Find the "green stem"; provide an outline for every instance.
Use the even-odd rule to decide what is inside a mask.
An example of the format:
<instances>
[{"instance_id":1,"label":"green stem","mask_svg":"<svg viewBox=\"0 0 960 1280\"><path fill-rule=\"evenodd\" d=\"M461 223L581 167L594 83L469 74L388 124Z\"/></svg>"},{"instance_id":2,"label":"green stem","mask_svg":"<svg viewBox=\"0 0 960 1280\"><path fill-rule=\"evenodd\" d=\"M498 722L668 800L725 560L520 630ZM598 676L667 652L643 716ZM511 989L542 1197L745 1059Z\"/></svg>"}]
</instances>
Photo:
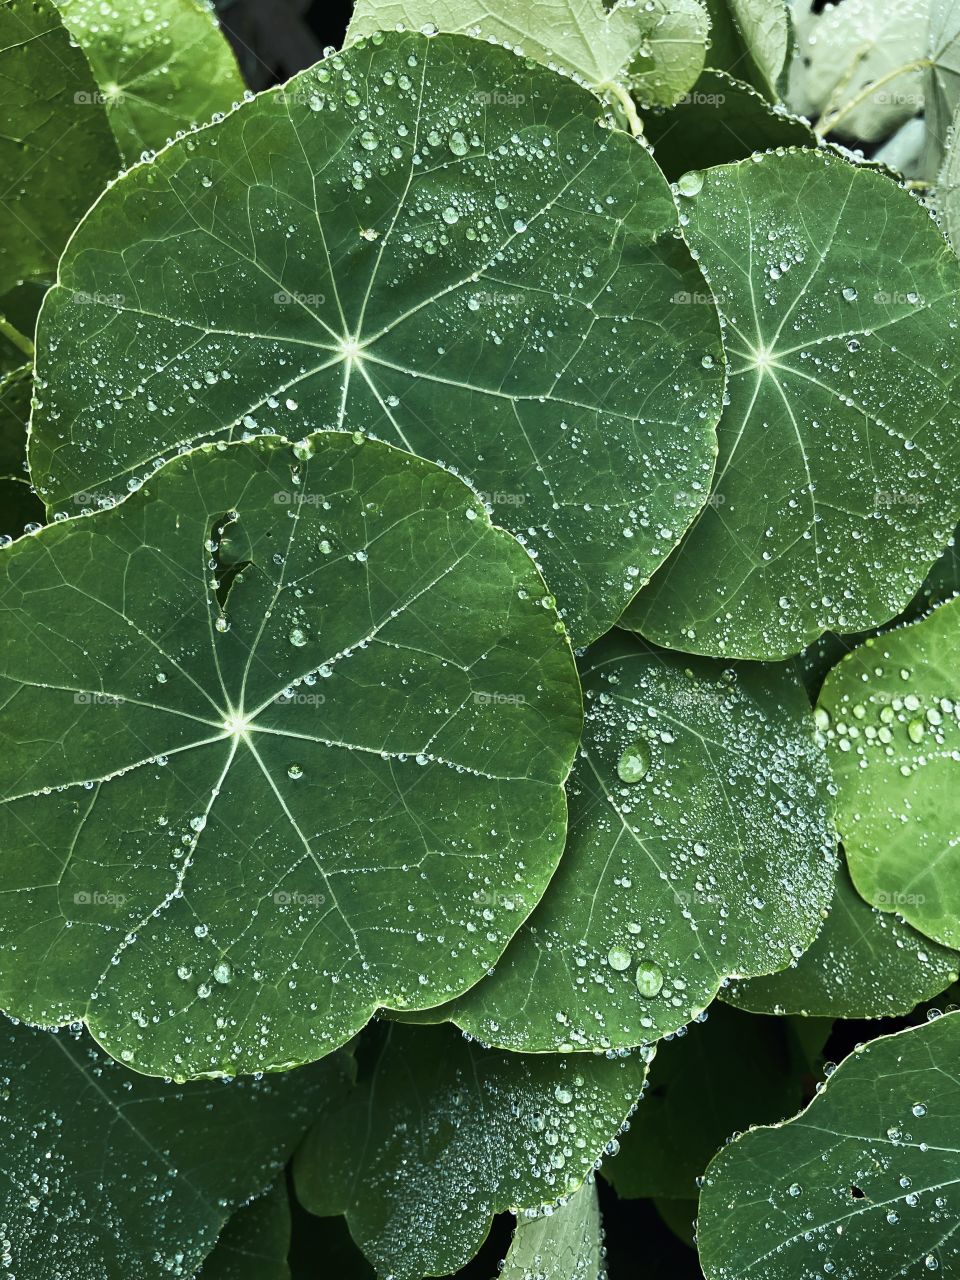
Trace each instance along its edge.
<instances>
[{"instance_id":1,"label":"green stem","mask_svg":"<svg viewBox=\"0 0 960 1280\"><path fill-rule=\"evenodd\" d=\"M643 135L643 123L637 111L636 106L630 94L622 85L615 82L611 82L605 85L597 87L611 94L616 100L624 114L634 137L639 137Z\"/></svg>"},{"instance_id":2,"label":"green stem","mask_svg":"<svg viewBox=\"0 0 960 1280\"><path fill-rule=\"evenodd\" d=\"M0 313L0 335L4 336L28 358L33 359L36 351L33 342L24 335Z\"/></svg>"},{"instance_id":3,"label":"green stem","mask_svg":"<svg viewBox=\"0 0 960 1280\"><path fill-rule=\"evenodd\" d=\"M879 88L893 80L912 71L927 69L933 65L931 58L922 58L900 65L866 85L840 108L823 116L815 127L816 136L821 140L856 108L871 97Z\"/></svg>"}]
</instances>

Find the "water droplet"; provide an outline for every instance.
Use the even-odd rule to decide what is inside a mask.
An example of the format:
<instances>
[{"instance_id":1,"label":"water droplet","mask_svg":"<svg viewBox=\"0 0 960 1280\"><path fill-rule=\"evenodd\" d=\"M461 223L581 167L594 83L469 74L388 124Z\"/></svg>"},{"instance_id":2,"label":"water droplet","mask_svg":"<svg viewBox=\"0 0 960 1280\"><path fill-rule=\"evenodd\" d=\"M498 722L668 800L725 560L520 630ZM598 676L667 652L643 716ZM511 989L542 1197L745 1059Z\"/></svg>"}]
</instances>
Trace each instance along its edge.
<instances>
[{"instance_id":1,"label":"water droplet","mask_svg":"<svg viewBox=\"0 0 960 1280\"><path fill-rule=\"evenodd\" d=\"M302 629L298 628L293 628L289 634L289 642L295 647L304 647L307 642L306 636Z\"/></svg>"},{"instance_id":2,"label":"water droplet","mask_svg":"<svg viewBox=\"0 0 960 1280\"><path fill-rule=\"evenodd\" d=\"M648 963L644 963L639 965L636 971L636 983L639 993L646 998L652 998L659 994L664 984L664 975L658 966Z\"/></svg>"},{"instance_id":3,"label":"water droplet","mask_svg":"<svg viewBox=\"0 0 960 1280\"><path fill-rule=\"evenodd\" d=\"M650 765L649 749L643 741L635 741L624 750L619 759L617 769L620 779L627 783L635 783L640 781L648 772Z\"/></svg>"},{"instance_id":4,"label":"water droplet","mask_svg":"<svg viewBox=\"0 0 960 1280\"><path fill-rule=\"evenodd\" d=\"M304 772L302 766L297 763L291 763L288 767L287 774L290 779L295 780L302 778Z\"/></svg>"},{"instance_id":5,"label":"water droplet","mask_svg":"<svg viewBox=\"0 0 960 1280\"><path fill-rule=\"evenodd\" d=\"M631 954L625 949L618 947L614 947L609 950L607 958L610 967L617 971L624 971L630 968L632 960Z\"/></svg>"},{"instance_id":6,"label":"water droplet","mask_svg":"<svg viewBox=\"0 0 960 1280\"><path fill-rule=\"evenodd\" d=\"M232 965L227 960L222 960L216 964L213 970L213 975L216 982L222 984L228 984L232 981L233 975Z\"/></svg>"},{"instance_id":7,"label":"water droplet","mask_svg":"<svg viewBox=\"0 0 960 1280\"><path fill-rule=\"evenodd\" d=\"M677 189L682 196L689 197L696 196L702 189L704 180L704 176L701 171L693 170L682 175L677 182Z\"/></svg>"}]
</instances>

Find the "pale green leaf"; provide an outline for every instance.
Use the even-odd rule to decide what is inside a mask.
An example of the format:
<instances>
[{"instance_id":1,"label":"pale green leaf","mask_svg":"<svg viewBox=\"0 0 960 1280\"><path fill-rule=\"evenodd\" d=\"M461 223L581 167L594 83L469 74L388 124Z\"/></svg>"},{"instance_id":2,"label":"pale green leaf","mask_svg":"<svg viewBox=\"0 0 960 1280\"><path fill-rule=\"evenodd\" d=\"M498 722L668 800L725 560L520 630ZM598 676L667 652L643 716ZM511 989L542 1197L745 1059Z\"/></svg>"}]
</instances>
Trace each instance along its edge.
<instances>
[{"instance_id":1,"label":"pale green leaf","mask_svg":"<svg viewBox=\"0 0 960 1280\"><path fill-rule=\"evenodd\" d=\"M546 1208L581 1186L641 1095L649 1053L609 1058L602 1055L515 1055L482 1048L449 1027L408 1027L394 1024L371 1077L358 1086L352 1098L323 1112L294 1159L294 1176L298 1197L307 1209L322 1216L345 1213L353 1237L381 1275L407 1280L455 1271L477 1253L496 1213Z\"/></svg>"},{"instance_id":2,"label":"pale green leaf","mask_svg":"<svg viewBox=\"0 0 960 1280\"><path fill-rule=\"evenodd\" d=\"M925 159L926 176L935 177L954 145L956 116L960 108L960 10L953 0L928 0L929 20L927 55L929 62L925 82L924 123L927 140Z\"/></svg>"},{"instance_id":3,"label":"pale green leaf","mask_svg":"<svg viewBox=\"0 0 960 1280\"><path fill-rule=\"evenodd\" d=\"M707 57L707 64L711 69L725 71L751 84L765 96L775 101L781 97L792 47L792 32L787 0L707 0L712 23L711 44Z\"/></svg>"},{"instance_id":4,"label":"pale green leaf","mask_svg":"<svg viewBox=\"0 0 960 1280\"><path fill-rule=\"evenodd\" d=\"M616 3L606 7L601 0L358 0L348 31L347 40L400 26L418 29L430 26L442 31L483 37L511 46L547 65L556 65L575 74L602 96L627 89L641 102L669 105L690 89L703 69L710 21L700 0L646 0L642 3Z\"/></svg>"},{"instance_id":5,"label":"pale green leaf","mask_svg":"<svg viewBox=\"0 0 960 1280\"><path fill-rule=\"evenodd\" d=\"M3 1224L4 1267L19 1280L160 1280L193 1275L234 1210L273 1182L319 1108L345 1095L351 1063L344 1054L294 1073L255 1080L201 1082L178 1086L131 1072L103 1054L88 1036L65 1031L50 1033L5 1021L0 1033L0 1073L3 1122L0 1126L0 1220ZM259 1271L250 1280L268 1280Z\"/></svg>"},{"instance_id":6,"label":"pale green leaf","mask_svg":"<svg viewBox=\"0 0 960 1280\"><path fill-rule=\"evenodd\" d=\"M0 169L3 185L0 201L0 294L4 294L23 279L51 273L71 232L118 167L119 156L85 56L72 43L51 0L0 0Z\"/></svg>"},{"instance_id":7,"label":"pale green leaf","mask_svg":"<svg viewBox=\"0 0 960 1280\"><path fill-rule=\"evenodd\" d=\"M492 974L442 1012L483 1042L521 1051L627 1047L670 1033L699 1015L729 976L766 973L783 968L813 941L832 891L834 858L824 757L816 744L811 709L791 670L747 665L736 669L652 650L625 635L591 649L581 666L588 712L583 740L570 785L570 831L566 853L542 903L516 938Z\"/></svg>"},{"instance_id":8,"label":"pale green leaf","mask_svg":"<svg viewBox=\"0 0 960 1280\"><path fill-rule=\"evenodd\" d=\"M535 553L580 642L604 632L664 558L703 503L713 466L723 373L716 311L670 305L677 291L703 291L702 277L679 238L671 191L644 146L600 125L601 103L572 81L498 48L462 36L391 35L355 45L139 166L113 187L79 228L41 315L38 371L42 392L32 425L31 464L35 481L54 510L73 510L77 491L123 493L184 445L249 431L299 435L321 424L373 432L471 476L495 514Z\"/></svg>"},{"instance_id":9,"label":"pale green leaf","mask_svg":"<svg viewBox=\"0 0 960 1280\"><path fill-rule=\"evenodd\" d=\"M949 947L960 949L960 849L957 837L956 802L960 755L960 598L939 606L927 619L872 639L846 656L825 680L818 708L838 789L837 824L846 852L853 882L865 899L884 912L897 912L919 931Z\"/></svg>"},{"instance_id":10,"label":"pale green leaf","mask_svg":"<svg viewBox=\"0 0 960 1280\"><path fill-rule=\"evenodd\" d=\"M227 111L243 97L244 87L233 52L220 32L212 6L201 0L152 0L146 7L138 0L55 0L67 29L88 59L121 153L127 164L139 159L142 153L160 148L179 131L207 121L216 111Z\"/></svg>"},{"instance_id":11,"label":"pale green leaf","mask_svg":"<svg viewBox=\"0 0 960 1280\"><path fill-rule=\"evenodd\" d=\"M701 191L684 200L687 240L698 254L726 320L730 398L719 427L720 457L710 499L681 545L625 614L624 624L669 647L741 657L772 658L794 654L827 629L852 632L877 625L901 612L946 543L960 514L960 367L956 360L960 266L928 214L912 196L879 172L859 168L829 153L798 151L704 171Z\"/></svg>"},{"instance_id":12,"label":"pale green leaf","mask_svg":"<svg viewBox=\"0 0 960 1280\"><path fill-rule=\"evenodd\" d=\"M926 938L895 916L872 907L856 892L844 863L838 870L835 894L828 916L814 943L793 967L773 975L736 983L723 992L723 998L740 1008L763 1014L792 1014L836 1018L876 1018L907 1014L918 1004L942 992L958 978L958 954Z\"/></svg>"},{"instance_id":13,"label":"pale green leaf","mask_svg":"<svg viewBox=\"0 0 960 1280\"><path fill-rule=\"evenodd\" d=\"M204 1280L290 1280L291 1274L287 1260L291 1234L291 1215L285 1175L281 1174L277 1182L261 1196L240 1207L233 1215L223 1230L213 1250L198 1274Z\"/></svg>"},{"instance_id":14,"label":"pale green leaf","mask_svg":"<svg viewBox=\"0 0 960 1280\"><path fill-rule=\"evenodd\" d=\"M722 1150L708 1168L698 1219L699 1255L707 1280L821 1280L825 1275L866 1280L956 1274L959 1263L957 1223L960 1206L957 1171L960 1154L960 1085L956 1071L960 1047L960 1015L954 1012L925 1025L863 1045L842 1063L807 1109L786 1125L750 1131Z\"/></svg>"},{"instance_id":15,"label":"pale green leaf","mask_svg":"<svg viewBox=\"0 0 960 1280\"><path fill-rule=\"evenodd\" d=\"M595 1182L591 1178L566 1202L549 1214L520 1220L502 1269L499 1273L499 1280L600 1280L606 1275L602 1244L603 1238L602 1223Z\"/></svg>"},{"instance_id":16,"label":"pale green leaf","mask_svg":"<svg viewBox=\"0 0 960 1280\"><path fill-rule=\"evenodd\" d=\"M493 964L542 893L560 857L566 825L563 789L580 728L580 695L571 652L531 561L509 535L491 526L468 487L447 472L388 445L320 432L292 449L275 438L200 449L171 463L115 510L54 524L0 552L0 610L4 618L0 697L0 847L0 941L5 955L0 1006L44 1025L83 1018L110 1052L144 1071L179 1077L281 1068L319 1057L353 1036L381 1004L422 1009L462 992Z\"/></svg>"},{"instance_id":17,"label":"pale green leaf","mask_svg":"<svg viewBox=\"0 0 960 1280\"><path fill-rule=\"evenodd\" d=\"M936 198L937 207L947 236L955 251L960 255L960 101L950 127L942 166L937 177Z\"/></svg>"}]
</instances>

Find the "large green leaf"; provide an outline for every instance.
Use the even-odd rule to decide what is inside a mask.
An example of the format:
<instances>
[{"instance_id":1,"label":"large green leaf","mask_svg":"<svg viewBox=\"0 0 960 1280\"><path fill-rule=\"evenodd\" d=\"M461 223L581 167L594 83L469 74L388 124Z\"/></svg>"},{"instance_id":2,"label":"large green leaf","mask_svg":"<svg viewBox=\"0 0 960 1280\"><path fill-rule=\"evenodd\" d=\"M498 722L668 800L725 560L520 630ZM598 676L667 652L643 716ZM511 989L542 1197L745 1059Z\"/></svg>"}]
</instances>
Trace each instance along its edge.
<instances>
[{"instance_id":1,"label":"large green leaf","mask_svg":"<svg viewBox=\"0 0 960 1280\"><path fill-rule=\"evenodd\" d=\"M802 1063L793 1046L788 1025L783 1019L752 1017L715 1002L702 1024L696 1021L682 1033L660 1045L650 1074L649 1089L621 1141L619 1156L604 1167L604 1175L624 1198L658 1197L681 1201L697 1197L697 1181L719 1147L735 1132L753 1124L774 1122L794 1113L802 1101Z\"/></svg>"},{"instance_id":2,"label":"large green leaf","mask_svg":"<svg viewBox=\"0 0 960 1280\"><path fill-rule=\"evenodd\" d=\"M322 1114L296 1155L293 1169L298 1196L307 1209L323 1216L345 1213L353 1236L380 1273L407 1280L454 1271L470 1259L482 1244L495 1213L542 1208L575 1191L586 1179L641 1094L649 1054L608 1057L601 1055L515 1055L481 1048L450 1028L393 1026L371 1079L360 1085L346 1105L338 1103Z\"/></svg>"},{"instance_id":3,"label":"large green leaf","mask_svg":"<svg viewBox=\"0 0 960 1280\"><path fill-rule=\"evenodd\" d=\"M602 0L358 0L347 34L348 39L401 25L418 29L432 25L445 32L477 35L511 46L543 63L573 72L595 91L616 101L625 90L644 103L672 104L692 86L703 69L710 21L701 0L646 0L645 4L615 3L606 8Z\"/></svg>"},{"instance_id":4,"label":"large green leaf","mask_svg":"<svg viewBox=\"0 0 960 1280\"><path fill-rule=\"evenodd\" d=\"M786 1013L835 1018L875 1018L909 1013L917 1004L940 993L958 978L958 954L922 936L899 918L870 906L857 892L843 863L838 871L835 895L827 919L813 944L794 965L779 973L734 984L723 992L723 999L743 1009L765 1014Z\"/></svg>"},{"instance_id":5,"label":"large green leaf","mask_svg":"<svg viewBox=\"0 0 960 1280\"><path fill-rule=\"evenodd\" d=\"M202 0L152 0L146 7L138 0L55 0L66 27L88 58L121 153L128 164L140 158L143 152L158 149L179 131L207 120L214 112L227 110L244 96L244 85L230 46L220 33L212 7Z\"/></svg>"},{"instance_id":6,"label":"large green leaf","mask_svg":"<svg viewBox=\"0 0 960 1280\"><path fill-rule=\"evenodd\" d=\"M318 1108L345 1092L350 1061L342 1054L298 1072L256 1081L206 1082L177 1086L131 1072L100 1052L87 1036L64 1031L53 1034L6 1022L0 1032L0 1076L3 1123L0 1127L0 1220L3 1224L4 1265L17 1280L158 1280L193 1276L235 1208L267 1187L288 1158Z\"/></svg>"},{"instance_id":7,"label":"large green leaf","mask_svg":"<svg viewBox=\"0 0 960 1280\"><path fill-rule=\"evenodd\" d=\"M789 669L748 666L737 669L654 651L625 635L592 649L581 666L588 711L581 749L570 785L570 832L565 856L545 898L491 975L441 1013L486 1043L522 1051L624 1047L655 1039L691 1021L708 1005L729 976L767 973L784 967L813 941L832 891L834 857L827 808L828 777L807 701L798 681Z\"/></svg>"},{"instance_id":8,"label":"large green leaf","mask_svg":"<svg viewBox=\"0 0 960 1280\"><path fill-rule=\"evenodd\" d=\"M146 1072L185 1076L280 1068L319 1057L350 1038L381 1004L422 1009L460 993L493 965L550 880L562 848L566 822L563 789L580 728L580 697L572 654L533 564L510 536L491 526L470 489L446 471L389 446L340 433L319 433L292 448L275 438L203 448L172 462L118 508L49 526L0 553L0 609L4 618L0 664L0 849L0 940L5 956L0 1006L44 1025L83 1018L110 1052Z\"/></svg>"},{"instance_id":9,"label":"large green leaf","mask_svg":"<svg viewBox=\"0 0 960 1280\"><path fill-rule=\"evenodd\" d=\"M711 47L706 60L712 69L722 70L750 83L767 97L777 101L784 86L792 44L790 16L786 0L707 0L712 22Z\"/></svg>"},{"instance_id":10,"label":"large green leaf","mask_svg":"<svg viewBox=\"0 0 960 1280\"><path fill-rule=\"evenodd\" d=\"M854 631L878 624L901 611L946 543L960 512L960 366L955 359L960 265L917 200L884 175L854 166L832 154L798 151L704 171L700 191L686 199L686 236L703 264L727 323L729 401L720 424L720 457L710 500L679 548L628 610L623 623L668 647L754 658L787 656L828 630Z\"/></svg>"},{"instance_id":11,"label":"large green leaf","mask_svg":"<svg viewBox=\"0 0 960 1280\"><path fill-rule=\"evenodd\" d=\"M509 1251L499 1275L500 1280L599 1280L606 1274L602 1242L602 1224L595 1183L591 1178L565 1203L549 1214L520 1220Z\"/></svg>"},{"instance_id":12,"label":"large green leaf","mask_svg":"<svg viewBox=\"0 0 960 1280\"><path fill-rule=\"evenodd\" d=\"M275 430L295 439L311 426L336 424L375 433L470 475L498 515L535 553L581 642L605 630L669 551L705 499L714 460L723 369L715 311L670 305L677 290L703 291L702 277L676 235L677 215L668 186L644 146L599 124L600 103L572 81L493 46L462 37L394 34L355 45L134 169L103 198L76 233L40 320L40 399L31 430L31 468L43 496L60 511L78 491L126 492L181 447L204 438ZM78 291L95 305L74 306Z\"/></svg>"},{"instance_id":13,"label":"large green leaf","mask_svg":"<svg viewBox=\"0 0 960 1280\"><path fill-rule=\"evenodd\" d=\"M73 46L51 0L0 0L0 173L0 294L4 294L23 278L52 272L65 242L92 201L115 172L120 159L88 64L80 50Z\"/></svg>"},{"instance_id":14,"label":"large green leaf","mask_svg":"<svg viewBox=\"0 0 960 1280\"><path fill-rule=\"evenodd\" d=\"M784 1126L751 1131L721 1151L709 1167L700 1202L698 1237L701 1261L708 1280L815 1280L827 1275L865 1280L956 1274L959 1263L957 1223L960 1206L957 1172L960 1149L960 1085L956 1071L960 1047L960 1014L953 1013L922 1026L863 1045L842 1063L806 1111Z\"/></svg>"},{"instance_id":15,"label":"large green leaf","mask_svg":"<svg viewBox=\"0 0 960 1280\"><path fill-rule=\"evenodd\" d=\"M927 619L872 639L845 657L826 679L820 697L819 712L838 788L837 825L843 840L854 884L867 901L885 912L898 912L922 934L960 950L960 848L957 830L957 784L960 756L960 598L940 606Z\"/></svg>"},{"instance_id":16,"label":"large green leaf","mask_svg":"<svg viewBox=\"0 0 960 1280\"><path fill-rule=\"evenodd\" d=\"M287 1261L291 1235L291 1215L285 1175L281 1175L278 1181L264 1194L239 1208L230 1219L198 1275L203 1280L290 1280L291 1272Z\"/></svg>"}]
</instances>

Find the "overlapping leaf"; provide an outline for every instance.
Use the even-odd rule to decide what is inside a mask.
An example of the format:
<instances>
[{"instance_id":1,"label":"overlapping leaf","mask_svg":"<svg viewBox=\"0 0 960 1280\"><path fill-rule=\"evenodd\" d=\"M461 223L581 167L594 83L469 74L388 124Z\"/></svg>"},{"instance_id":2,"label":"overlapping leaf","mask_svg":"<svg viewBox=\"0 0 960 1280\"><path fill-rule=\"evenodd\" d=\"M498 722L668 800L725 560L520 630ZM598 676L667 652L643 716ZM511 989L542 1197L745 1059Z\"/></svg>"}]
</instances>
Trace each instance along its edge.
<instances>
[{"instance_id":1,"label":"overlapping leaf","mask_svg":"<svg viewBox=\"0 0 960 1280\"><path fill-rule=\"evenodd\" d=\"M707 0L712 22L710 48L707 61L712 69L725 71L750 83L772 101L778 100L784 86L792 44L790 16L786 0Z\"/></svg>"},{"instance_id":2,"label":"overlapping leaf","mask_svg":"<svg viewBox=\"0 0 960 1280\"><path fill-rule=\"evenodd\" d=\"M884 1280L891 1276L955 1275L960 1256L956 1226L960 1209L957 1174L960 1151L960 1087L955 1070L960 1049L960 1014L953 1013L922 1026L863 1045L843 1062L805 1112L783 1126L751 1131L721 1151L708 1169L697 1222L700 1257L707 1280L812 1280L828 1275Z\"/></svg>"},{"instance_id":3,"label":"overlapping leaf","mask_svg":"<svg viewBox=\"0 0 960 1280\"><path fill-rule=\"evenodd\" d=\"M0 1005L45 1025L83 1018L110 1052L144 1071L181 1077L280 1068L316 1058L349 1039L381 1004L423 1009L459 993L486 972L541 895L559 859L566 825L563 789L580 726L580 697L572 654L533 565L512 538L491 526L470 489L442 469L386 445L322 432L292 448L275 439L201 449L171 463L117 509L48 526L0 555L2 632L0 941L5 957Z\"/></svg>"},{"instance_id":4,"label":"overlapping leaf","mask_svg":"<svg viewBox=\"0 0 960 1280\"><path fill-rule=\"evenodd\" d=\"M0 514L0 543L22 534L26 525L43 522L44 514L43 505L32 489L26 469L27 427L32 389L32 366L27 364L0 378Z\"/></svg>"},{"instance_id":5,"label":"overlapping leaf","mask_svg":"<svg viewBox=\"0 0 960 1280\"><path fill-rule=\"evenodd\" d=\"M521 1219L500 1275L501 1280L533 1280L541 1276L556 1280L599 1280L606 1275L602 1243L602 1224L595 1181L589 1180L565 1203L548 1215Z\"/></svg>"},{"instance_id":6,"label":"overlapping leaf","mask_svg":"<svg viewBox=\"0 0 960 1280\"><path fill-rule=\"evenodd\" d=\"M737 670L657 652L625 636L592 649L581 666L588 709L584 737L570 785L570 835L563 860L542 903L516 937L493 974L452 1004L427 1016L447 1016L484 1042L519 1051L619 1048L655 1039L691 1021L710 1003L727 977L780 970L811 944L832 891L833 861L827 774L804 693L789 669L746 667Z\"/></svg>"},{"instance_id":7,"label":"overlapping leaf","mask_svg":"<svg viewBox=\"0 0 960 1280\"><path fill-rule=\"evenodd\" d=\"M351 1099L324 1112L296 1155L294 1173L298 1196L307 1209L323 1216L345 1213L352 1235L380 1273L407 1280L455 1271L477 1252L497 1212L547 1207L581 1186L641 1094L648 1055L517 1055L482 1049L449 1027L393 1027L371 1079L359 1086Z\"/></svg>"},{"instance_id":8,"label":"overlapping leaf","mask_svg":"<svg viewBox=\"0 0 960 1280\"><path fill-rule=\"evenodd\" d=\"M843 840L854 884L867 901L885 912L897 912L926 936L960 950L960 854L956 815L957 778L960 771L960 599L941 605L927 619L872 639L845 657L827 678L820 696L819 710L838 788L837 825Z\"/></svg>"},{"instance_id":9,"label":"overlapping leaf","mask_svg":"<svg viewBox=\"0 0 960 1280\"><path fill-rule=\"evenodd\" d=\"M32 420L31 467L40 490L54 510L70 510L77 491L124 492L184 445L243 432L278 431L294 438L323 423L372 432L471 475L500 521L525 540L581 642L604 631L666 555L703 502L712 471L723 371L714 309L672 306L676 292L703 290L702 277L676 235L677 214L667 185L648 152L624 134L601 127L599 102L570 80L493 46L461 37L394 34L360 42L139 166L109 191L78 230L40 317L41 403ZM100 305L73 306L78 291Z\"/></svg>"},{"instance_id":10,"label":"overlapping leaf","mask_svg":"<svg viewBox=\"0 0 960 1280\"><path fill-rule=\"evenodd\" d=\"M197 1274L204 1280L290 1280L291 1274L287 1259L290 1246L291 1214L285 1176L281 1174L280 1179L267 1192L238 1209L224 1228L213 1251Z\"/></svg>"},{"instance_id":11,"label":"overlapping leaf","mask_svg":"<svg viewBox=\"0 0 960 1280\"><path fill-rule=\"evenodd\" d=\"M136 0L55 0L66 27L88 59L121 154L128 163L138 160L143 152L160 148L180 130L206 122L215 112L228 110L243 97L244 87L233 53L220 33L212 8L203 0L153 0L146 8Z\"/></svg>"},{"instance_id":12,"label":"overlapping leaf","mask_svg":"<svg viewBox=\"0 0 960 1280\"><path fill-rule=\"evenodd\" d=\"M856 632L899 614L948 540L960 511L960 369L954 356L960 309L960 265L924 209L885 175L853 166L832 154L798 151L705 171L686 190L686 236L703 264L727 324L730 398L719 427L720 455L711 497L684 541L626 613L624 623L659 643L687 650L755 658L782 657L799 650L826 629Z\"/></svg>"},{"instance_id":13,"label":"overlapping leaf","mask_svg":"<svg viewBox=\"0 0 960 1280\"><path fill-rule=\"evenodd\" d=\"M88 1036L64 1031L53 1034L5 1022L0 1037L3 1122L0 1126L0 1219L3 1223L4 1266L20 1280L49 1280L56 1275L76 1280L155 1280L191 1276L212 1248L233 1210L271 1183L319 1108L345 1092L350 1061L342 1054L298 1072L257 1081L203 1082L177 1086L131 1072L100 1052Z\"/></svg>"}]
</instances>

